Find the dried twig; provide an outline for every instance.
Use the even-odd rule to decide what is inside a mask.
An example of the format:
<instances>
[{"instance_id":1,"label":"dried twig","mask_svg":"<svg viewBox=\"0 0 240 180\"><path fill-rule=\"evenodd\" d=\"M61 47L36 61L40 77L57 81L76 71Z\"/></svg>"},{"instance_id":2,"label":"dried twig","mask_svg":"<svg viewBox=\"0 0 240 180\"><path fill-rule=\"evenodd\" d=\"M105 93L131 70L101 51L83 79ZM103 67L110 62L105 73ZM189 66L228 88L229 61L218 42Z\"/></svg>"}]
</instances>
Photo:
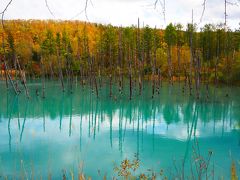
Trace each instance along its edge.
<instances>
[{"instance_id":1,"label":"dried twig","mask_svg":"<svg viewBox=\"0 0 240 180\"><path fill-rule=\"evenodd\" d=\"M87 13L87 10L89 2L90 2L93 7L93 5L92 0L85 0L85 5L83 10L82 10L74 16L71 18L69 19L73 20L74 19L83 13L85 13L85 18L86 16L87 21L89 21ZM56 18L56 17L50 7L49 8L48 0L45 0L45 4L50 14L55 18Z\"/></svg>"},{"instance_id":2,"label":"dried twig","mask_svg":"<svg viewBox=\"0 0 240 180\"><path fill-rule=\"evenodd\" d=\"M235 0L235 2L224 0L225 6L225 13L224 11L225 19L225 25L226 27L226 23L227 15L228 17L226 10L227 12L227 5L238 6L239 6L240 2L240 0ZM203 19L204 13L205 13L207 0L203 0L202 6L203 6L202 12L200 20L199 24L200 23L201 23ZM157 1L159 0L155 0Z\"/></svg>"},{"instance_id":3,"label":"dried twig","mask_svg":"<svg viewBox=\"0 0 240 180\"><path fill-rule=\"evenodd\" d=\"M227 4L234 6L239 6L238 2L234 2L226 1ZM240 1L239 0L239 2L240 2Z\"/></svg>"},{"instance_id":4,"label":"dried twig","mask_svg":"<svg viewBox=\"0 0 240 180\"><path fill-rule=\"evenodd\" d=\"M203 8L200 20L200 24L201 23L205 12L206 6L206 1L208 0L204 0L203 5L202 3Z\"/></svg>"},{"instance_id":5,"label":"dried twig","mask_svg":"<svg viewBox=\"0 0 240 180\"><path fill-rule=\"evenodd\" d=\"M85 18L86 16L87 21L89 21L87 13L87 10L89 2L90 2L93 7L93 4L91 0L85 0L85 5L83 10L82 10L70 19L73 20L74 19L83 13L85 13Z\"/></svg>"},{"instance_id":6,"label":"dried twig","mask_svg":"<svg viewBox=\"0 0 240 180\"><path fill-rule=\"evenodd\" d=\"M1 16L1 22L3 29L5 29L4 22L4 17L5 13L12 2L12 0L10 0L2 12L0 12Z\"/></svg>"},{"instance_id":7,"label":"dried twig","mask_svg":"<svg viewBox=\"0 0 240 180\"><path fill-rule=\"evenodd\" d=\"M50 8L48 4L48 0L45 0L45 4L50 14L55 18L55 16L53 12Z\"/></svg>"},{"instance_id":8,"label":"dried twig","mask_svg":"<svg viewBox=\"0 0 240 180\"><path fill-rule=\"evenodd\" d=\"M7 5L4 9L0 14L4 14L8 8L9 6L12 2L12 0L10 0Z\"/></svg>"},{"instance_id":9,"label":"dried twig","mask_svg":"<svg viewBox=\"0 0 240 180\"><path fill-rule=\"evenodd\" d=\"M166 22L166 5L165 0L155 0L154 5L154 9L156 9L158 3L159 3L162 9L162 13L164 18L164 22Z\"/></svg>"}]
</instances>

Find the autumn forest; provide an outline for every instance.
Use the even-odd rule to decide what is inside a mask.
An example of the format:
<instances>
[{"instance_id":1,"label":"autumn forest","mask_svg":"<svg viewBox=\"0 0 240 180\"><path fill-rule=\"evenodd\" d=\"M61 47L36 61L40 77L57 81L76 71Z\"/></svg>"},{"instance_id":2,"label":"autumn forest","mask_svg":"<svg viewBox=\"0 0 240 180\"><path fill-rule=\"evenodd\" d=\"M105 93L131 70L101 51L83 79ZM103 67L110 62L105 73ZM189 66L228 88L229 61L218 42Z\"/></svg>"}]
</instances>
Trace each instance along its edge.
<instances>
[{"instance_id":1,"label":"autumn forest","mask_svg":"<svg viewBox=\"0 0 240 180\"><path fill-rule=\"evenodd\" d=\"M124 77L136 78L141 88L141 83L144 78L149 78L155 81L165 79L171 83L174 81L187 81L191 85L194 81L198 86L202 83L216 83L235 84L239 82L240 78L240 30L233 30L226 28L223 24L218 25L206 24L203 28L197 29L197 24L187 24L185 29L182 24L170 24L164 29L154 29L147 26L140 27L140 22L135 23L139 25L128 27L116 27L109 25L96 24L77 21L56 21L50 20L46 21L34 20L11 20L5 22L5 29L3 38L5 46L0 49L2 69L6 66L9 70L21 70L25 72L27 77L36 78L43 76L47 78L59 78L62 82L64 77L71 78L77 76L82 77L82 80L89 76L96 78L102 76L118 77L120 89L121 87L121 79ZM16 71L16 76L20 76ZM2 75L4 79L4 73Z\"/></svg>"}]
</instances>

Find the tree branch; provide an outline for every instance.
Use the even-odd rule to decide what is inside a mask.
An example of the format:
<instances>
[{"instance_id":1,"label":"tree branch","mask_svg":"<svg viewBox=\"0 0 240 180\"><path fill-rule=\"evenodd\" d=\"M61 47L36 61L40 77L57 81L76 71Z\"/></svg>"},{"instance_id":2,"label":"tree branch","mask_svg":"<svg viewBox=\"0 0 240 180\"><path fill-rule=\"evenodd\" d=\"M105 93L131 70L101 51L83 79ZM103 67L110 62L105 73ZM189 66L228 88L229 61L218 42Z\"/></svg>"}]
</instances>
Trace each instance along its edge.
<instances>
[{"instance_id":1,"label":"tree branch","mask_svg":"<svg viewBox=\"0 0 240 180\"><path fill-rule=\"evenodd\" d=\"M55 18L55 16L51 9L50 8L48 4L48 0L45 0L45 4L50 14Z\"/></svg>"},{"instance_id":2,"label":"tree branch","mask_svg":"<svg viewBox=\"0 0 240 180\"><path fill-rule=\"evenodd\" d=\"M1 23L3 30L5 29L4 22L4 17L5 13L12 2L14 0L10 0L2 12L0 12L1 16Z\"/></svg>"},{"instance_id":3,"label":"tree branch","mask_svg":"<svg viewBox=\"0 0 240 180\"><path fill-rule=\"evenodd\" d=\"M164 18L164 22L166 22L166 5L165 0L155 0L154 5L154 9L156 9L158 2L160 4L162 11L163 16Z\"/></svg>"},{"instance_id":4,"label":"tree branch","mask_svg":"<svg viewBox=\"0 0 240 180\"><path fill-rule=\"evenodd\" d=\"M202 3L203 8L200 20L200 24L201 23L205 12L206 6L206 1L208 0L204 0L203 5Z\"/></svg>"},{"instance_id":5,"label":"tree branch","mask_svg":"<svg viewBox=\"0 0 240 180\"><path fill-rule=\"evenodd\" d=\"M0 14L4 14L8 8L11 3L12 3L12 0L10 0L5 8Z\"/></svg>"},{"instance_id":6,"label":"tree branch","mask_svg":"<svg viewBox=\"0 0 240 180\"><path fill-rule=\"evenodd\" d=\"M82 10L74 16L71 18L71 20L77 17L83 13L85 13L85 18L86 16L87 21L89 21L87 13L87 10L89 1L90 1L90 2L92 5L93 7L93 4L91 0L86 0L85 1L85 5L83 10Z\"/></svg>"},{"instance_id":7,"label":"tree branch","mask_svg":"<svg viewBox=\"0 0 240 180\"><path fill-rule=\"evenodd\" d=\"M235 0L235 2L233 2L225 0L225 6L227 5L238 6L239 6L240 2L240 0ZM203 0L202 6L203 6L202 14L201 15L200 22L198 23L201 23L203 19L204 13L205 13L207 0ZM226 23L226 16L227 18L226 6L225 9L225 14L224 12L225 16L225 25Z\"/></svg>"},{"instance_id":8,"label":"tree branch","mask_svg":"<svg viewBox=\"0 0 240 180\"><path fill-rule=\"evenodd\" d=\"M235 2L226 1L227 4L234 6L238 6L238 4L239 3ZM240 1L239 0L239 2L240 2Z\"/></svg>"}]
</instances>

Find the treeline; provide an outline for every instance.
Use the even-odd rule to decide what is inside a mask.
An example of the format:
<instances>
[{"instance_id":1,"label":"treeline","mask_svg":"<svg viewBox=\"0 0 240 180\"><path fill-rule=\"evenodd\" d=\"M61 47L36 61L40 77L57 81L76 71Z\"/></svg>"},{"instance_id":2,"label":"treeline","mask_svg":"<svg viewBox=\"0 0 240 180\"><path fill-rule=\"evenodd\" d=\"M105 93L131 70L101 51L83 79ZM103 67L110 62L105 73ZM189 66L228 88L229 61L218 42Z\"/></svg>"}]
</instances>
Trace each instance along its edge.
<instances>
[{"instance_id":1,"label":"treeline","mask_svg":"<svg viewBox=\"0 0 240 180\"><path fill-rule=\"evenodd\" d=\"M185 81L186 87L188 84L191 94L191 90L195 84L197 91L202 83L207 84L211 82L217 83L234 83L240 80L240 29L233 31L223 25L217 25L207 24L197 32L197 24L187 24L185 30L181 24L169 24L164 30L160 29L153 29L148 26L140 27L138 22L136 26L126 27L116 27L109 25L93 24L76 21L69 21L11 20L5 22L5 29L0 29L4 45L0 49L0 56L2 65L2 69L23 69L26 75L32 78L42 77L43 78L59 78L62 83L62 87L64 90L64 78L67 77L71 82L77 75L83 82L86 77L90 78L93 85L97 88L97 83L101 84L99 77L105 76L110 77L109 81L111 86L113 77L118 79L119 91L123 88L122 82L124 77L128 77L130 86L133 81L137 82L139 86L139 92L141 92L142 84L144 78L150 78L153 82L153 95L156 88L161 84L161 80L165 78L171 83L175 81Z\"/></svg>"}]
</instances>

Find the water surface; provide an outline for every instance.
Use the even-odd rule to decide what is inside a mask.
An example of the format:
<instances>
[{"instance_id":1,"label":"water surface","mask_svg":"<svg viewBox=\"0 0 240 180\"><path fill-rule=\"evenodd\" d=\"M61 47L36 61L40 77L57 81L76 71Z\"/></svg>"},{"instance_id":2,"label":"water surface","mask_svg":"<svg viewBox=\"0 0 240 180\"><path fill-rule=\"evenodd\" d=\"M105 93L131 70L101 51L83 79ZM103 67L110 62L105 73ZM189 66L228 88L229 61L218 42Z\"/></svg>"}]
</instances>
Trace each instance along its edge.
<instances>
[{"instance_id":1,"label":"water surface","mask_svg":"<svg viewBox=\"0 0 240 180\"><path fill-rule=\"evenodd\" d=\"M134 88L134 95L133 100L129 101L128 88L125 84L125 92L120 95L116 86L113 91L113 97L109 98L109 86L104 84L99 93L98 99L89 86L82 87L78 84L74 84L73 95L68 91L62 94L59 82L46 82L46 98L37 97L34 92L41 87L41 83L36 81L29 84L31 99L27 100L24 93L15 97L11 91L6 91L4 82L0 82L0 176L17 177L41 177L45 178L50 174L55 180L62 176L64 170L69 178L72 171L76 177L80 168L86 174L96 179L105 174L109 177L116 175L113 171L114 163L118 164L125 158L133 159L136 155L140 160L140 171L145 172L152 170L158 173L162 168L167 173L174 172L173 164L181 167L182 161L186 162L186 174L189 170L194 144L194 138L198 140L201 155L207 157L209 150L213 151L212 164L215 168L215 176L230 177L231 160L240 160L240 101L239 92L240 88L236 87L229 88L223 87L215 88L211 86L210 99L206 100L203 89L201 100L197 100L182 91L182 85L176 84L172 87L164 83L159 95L157 92L154 99L151 98L151 84L146 81L143 96L138 96L138 90ZM229 97L224 96L228 93Z\"/></svg>"}]
</instances>

